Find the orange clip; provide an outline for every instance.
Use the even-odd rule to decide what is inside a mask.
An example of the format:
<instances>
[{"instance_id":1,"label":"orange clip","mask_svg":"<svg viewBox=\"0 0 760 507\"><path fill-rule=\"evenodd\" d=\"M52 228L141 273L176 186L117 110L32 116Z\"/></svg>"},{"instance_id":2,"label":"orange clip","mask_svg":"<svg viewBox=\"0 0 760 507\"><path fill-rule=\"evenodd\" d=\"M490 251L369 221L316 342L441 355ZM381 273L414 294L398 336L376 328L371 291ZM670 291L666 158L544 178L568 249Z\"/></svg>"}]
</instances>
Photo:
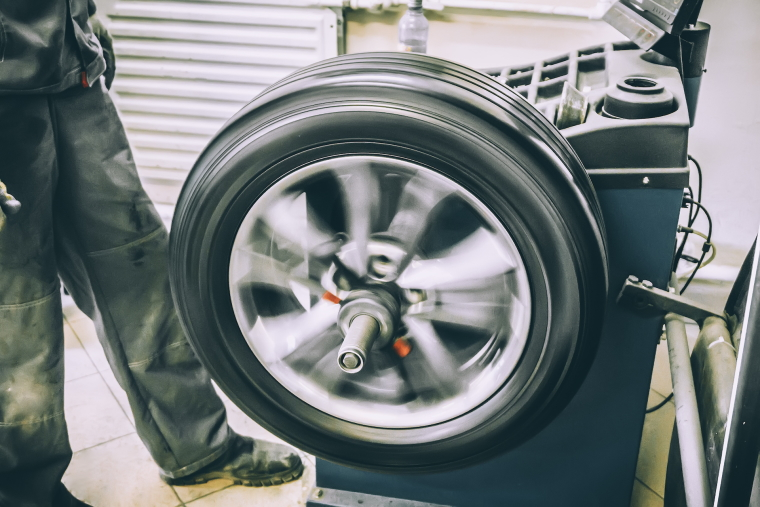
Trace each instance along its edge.
<instances>
[{"instance_id":1,"label":"orange clip","mask_svg":"<svg viewBox=\"0 0 760 507\"><path fill-rule=\"evenodd\" d=\"M323 299L333 303L338 304L341 302L341 299L337 296L328 291L324 293L322 297Z\"/></svg>"},{"instance_id":2,"label":"orange clip","mask_svg":"<svg viewBox=\"0 0 760 507\"><path fill-rule=\"evenodd\" d=\"M396 339L393 344L393 348L396 353L400 358L404 358L409 355L412 349L411 343L404 337L399 337L401 338Z\"/></svg>"}]
</instances>

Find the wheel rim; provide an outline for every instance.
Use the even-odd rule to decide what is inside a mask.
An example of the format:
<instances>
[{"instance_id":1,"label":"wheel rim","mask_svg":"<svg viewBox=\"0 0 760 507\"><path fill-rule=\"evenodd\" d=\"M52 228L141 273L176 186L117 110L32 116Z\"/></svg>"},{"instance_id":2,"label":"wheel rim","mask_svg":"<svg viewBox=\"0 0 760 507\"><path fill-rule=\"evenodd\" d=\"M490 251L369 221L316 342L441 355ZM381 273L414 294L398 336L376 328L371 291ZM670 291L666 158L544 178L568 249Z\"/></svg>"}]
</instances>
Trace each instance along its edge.
<instances>
[{"instance_id":1,"label":"wheel rim","mask_svg":"<svg viewBox=\"0 0 760 507\"><path fill-rule=\"evenodd\" d=\"M334 417L361 425L392 429L423 427L454 419L481 405L500 389L514 372L528 339L531 312L528 276L512 236L483 203L454 181L426 167L397 159L375 156L347 156L318 162L289 173L266 190L248 211L236 235L230 260L229 279L231 300L237 323L256 358L281 385L307 404ZM356 315L371 316L379 323L358 374L338 364L341 347L350 340L343 338Z\"/></svg>"}]
</instances>

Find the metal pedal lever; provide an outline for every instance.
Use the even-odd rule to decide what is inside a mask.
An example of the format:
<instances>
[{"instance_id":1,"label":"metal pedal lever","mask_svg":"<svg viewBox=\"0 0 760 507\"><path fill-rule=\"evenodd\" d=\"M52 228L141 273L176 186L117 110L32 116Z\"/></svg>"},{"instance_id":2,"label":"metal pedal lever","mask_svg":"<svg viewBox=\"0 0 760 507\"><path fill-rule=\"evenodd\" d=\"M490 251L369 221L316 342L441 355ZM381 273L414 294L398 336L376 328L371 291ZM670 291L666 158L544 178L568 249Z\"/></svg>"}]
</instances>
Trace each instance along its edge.
<instances>
[{"instance_id":1,"label":"metal pedal lever","mask_svg":"<svg viewBox=\"0 0 760 507\"><path fill-rule=\"evenodd\" d=\"M351 373L357 373L362 369L367 360L367 356L380 332L380 326L376 319L366 314L358 314L350 322L344 341L339 350L338 359L339 366L344 372Z\"/></svg>"},{"instance_id":2,"label":"metal pedal lever","mask_svg":"<svg viewBox=\"0 0 760 507\"><path fill-rule=\"evenodd\" d=\"M716 317L725 320L727 316L722 312L717 312L706 306L675 293L656 288L650 281L645 280L641 281L635 276L629 276L625 282L617 298L618 304L631 307L641 311L648 311L654 313L674 313L683 316L700 323L709 317Z\"/></svg>"},{"instance_id":3,"label":"metal pedal lever","mask_svg":"<svg viewBox=\"0 0 760 507\"><path fill-rule=\"evenodd\" d=\"M415 501L411 500L346 491L319 487L318 486L313 488L307 500L306 507L452 507L446 505Z\"/></svg>"}]
</instances>

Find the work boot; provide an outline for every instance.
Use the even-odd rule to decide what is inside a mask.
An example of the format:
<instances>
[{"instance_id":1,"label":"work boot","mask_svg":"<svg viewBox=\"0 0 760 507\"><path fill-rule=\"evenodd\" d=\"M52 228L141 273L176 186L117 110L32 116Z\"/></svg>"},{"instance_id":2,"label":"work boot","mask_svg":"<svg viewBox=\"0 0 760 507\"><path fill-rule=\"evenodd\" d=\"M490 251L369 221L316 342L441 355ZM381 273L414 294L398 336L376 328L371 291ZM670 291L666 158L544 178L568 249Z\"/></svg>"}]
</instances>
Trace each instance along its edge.
<instances>
[{"instance_id":1,"label":"work boot","mask_svg":"<svg viewBox=\"0 0 760 507\"><path fill-rule=\"evenodd\" d=\"M234 484L255 487L278 485L296 480L302 475L304 468L300 458L293 448L284 445L237 435L227 452L217 460L198 471L188 476L177 478L172 478L162 475L162 479L169 485L185 486L202 484L215 479L223 479L232 480Z\"/></svg>"},{"instance_id":2,"label":"work boot","mask_svg":"<svg viewBox=\"0 0 760 507\"><path fill-rule=\"evenodd\" d=\"M92 507L92 506L74 497L62 483L61 483L56 487L53 502L53 507Z\"/></svg>"}]
</instances>

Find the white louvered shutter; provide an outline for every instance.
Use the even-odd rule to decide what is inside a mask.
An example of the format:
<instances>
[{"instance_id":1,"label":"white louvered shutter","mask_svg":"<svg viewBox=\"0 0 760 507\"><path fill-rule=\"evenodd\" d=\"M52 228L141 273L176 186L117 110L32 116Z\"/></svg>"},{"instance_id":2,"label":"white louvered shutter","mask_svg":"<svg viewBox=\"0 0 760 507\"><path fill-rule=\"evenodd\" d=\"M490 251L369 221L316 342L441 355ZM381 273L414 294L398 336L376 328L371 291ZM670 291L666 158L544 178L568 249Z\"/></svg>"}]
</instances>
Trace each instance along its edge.
<instances>
[{"instance_id":1,"label":"white louvered shutter","mask_svg":"<svg viewBox=\"0 0 760 507\"><path fill-rule=\"evenodd\" d=\"M114 38L114 46L117 57L117 74L113 89L143 183L165 221L169 221L182 184L195 159L211 137L232 115L269 85L301 67L338 54L338 24L336 13L329 9L278 5L272 1L239 0L217 1L162 1L124 0L116 4L110 16L109 28Z\"/></svg>"}]
</instances>

